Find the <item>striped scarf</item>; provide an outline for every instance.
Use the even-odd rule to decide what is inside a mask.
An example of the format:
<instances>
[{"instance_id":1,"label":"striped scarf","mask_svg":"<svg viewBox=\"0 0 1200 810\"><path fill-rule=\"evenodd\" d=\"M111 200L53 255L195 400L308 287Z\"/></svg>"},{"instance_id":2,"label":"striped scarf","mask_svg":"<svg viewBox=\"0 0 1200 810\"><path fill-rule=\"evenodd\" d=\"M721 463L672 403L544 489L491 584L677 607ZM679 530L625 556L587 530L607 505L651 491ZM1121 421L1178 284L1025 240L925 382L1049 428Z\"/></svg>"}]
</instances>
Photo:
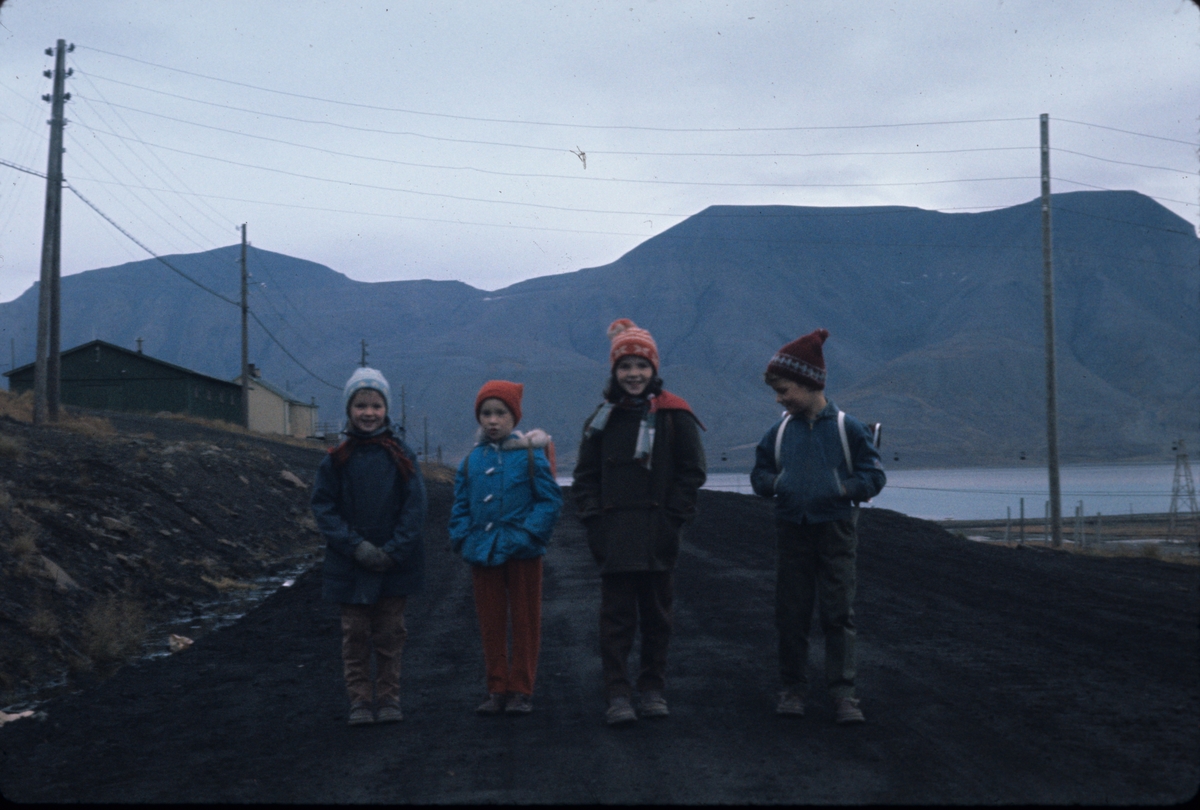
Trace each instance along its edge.
<instances>
[{"instance_id":1,"label":"striped scarf","mask_svg":"<svg viewBox=\"0 0 1200 810\"><path fill-rule=\"evenodd\" d=\"M652 394L645 397L624 396L616 402L607 401L602 404L591 421L585 434L585 439L598 432L603 431L614 407L630 410L641 410L641 419L633 458L641 463L648 471L651 467L651 460L656 430L659 399L657 395Z\"/></svg>"}]
</instances>

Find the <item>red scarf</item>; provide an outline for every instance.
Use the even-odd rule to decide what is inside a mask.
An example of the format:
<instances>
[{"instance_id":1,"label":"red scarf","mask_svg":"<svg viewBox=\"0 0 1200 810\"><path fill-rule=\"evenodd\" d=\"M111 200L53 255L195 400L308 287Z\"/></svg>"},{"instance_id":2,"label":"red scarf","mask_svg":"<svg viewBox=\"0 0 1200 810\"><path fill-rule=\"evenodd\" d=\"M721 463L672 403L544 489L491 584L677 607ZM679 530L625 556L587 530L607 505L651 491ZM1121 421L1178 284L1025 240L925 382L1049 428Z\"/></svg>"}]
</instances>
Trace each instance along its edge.
<instances>
[{"instance_id":1,"label":"red scarf","mask_svg":"<svg viewBox=\"0 0 1200 810\"><path fill-rule=\"evenodd\" d=\"M333 462L334 469L339 469L345 465L354 451L359 447L371 445L377 445L383 447L389 454L401 475L403 481L408 482L414 473L414 467L412 462L404 453L400 445L391 435L385 434L369 437L361 437L350 434L347 439L335 447L328 450Z\"/></svg>"}]
</instances>

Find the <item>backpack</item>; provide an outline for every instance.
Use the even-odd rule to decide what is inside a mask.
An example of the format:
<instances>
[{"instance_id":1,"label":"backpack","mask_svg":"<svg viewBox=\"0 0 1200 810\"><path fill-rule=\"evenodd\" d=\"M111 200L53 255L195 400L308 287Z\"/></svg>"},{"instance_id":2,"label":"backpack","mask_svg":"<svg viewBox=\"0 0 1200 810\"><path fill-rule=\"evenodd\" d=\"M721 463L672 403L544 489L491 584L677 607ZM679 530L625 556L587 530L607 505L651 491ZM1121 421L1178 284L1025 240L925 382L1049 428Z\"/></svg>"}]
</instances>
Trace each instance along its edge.
<instances>
[{"instance_id":1,"label":"backpack","mask_svg":"<svg viewBox=\"0 0 1200 810\"><path fill-rule=\"evenodd\" d=\"M845 425L845 413L839 409L837 413L837 420L839 435L848 470L853 474L854 466ZM790 413L785 412L776 435L774 450L775 465L777 473L781 471L781 448L784 431L792 417ZM868 423L867 427L873 444L877 449L881 446L882 423Z\"/></svg>"}]
</instances>

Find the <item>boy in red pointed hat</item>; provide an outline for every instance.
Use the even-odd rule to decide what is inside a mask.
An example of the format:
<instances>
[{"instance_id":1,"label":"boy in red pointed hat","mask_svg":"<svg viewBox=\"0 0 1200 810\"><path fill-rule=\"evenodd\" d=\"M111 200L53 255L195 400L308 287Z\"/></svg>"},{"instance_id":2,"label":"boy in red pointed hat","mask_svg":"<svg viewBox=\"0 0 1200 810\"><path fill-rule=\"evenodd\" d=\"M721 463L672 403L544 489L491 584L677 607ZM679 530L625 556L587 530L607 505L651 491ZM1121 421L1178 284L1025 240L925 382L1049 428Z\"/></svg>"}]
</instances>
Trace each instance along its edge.
<instances>
[{"instance_id":1,"label":"boy in red pointed hat","mask_svg":"<svg viewBox=\"0 0 1200 810\"><path fill-rule=\"evenodd\" d=\"M684 399L664 390L658 376L659 354L651 334L627 319L619 319L609 326L611 374L604 390L604 401L585 423L572 489L580 518L586 525L589 546L602 574L600 640L606 699L606 723L619 726L643 717L662 718L670 713L663 695L668 644L672 628L673 570L679 549L682 526L694 518L697 492L706 479L705 458L699 434L700 424ZM626 667L635 632L641 626L641 668L635 684L639 697L636 707Z\"/></svg>"},{"instance_id":2,"label":"boy in red pointed hat","mask_svg":"<svg viewBox=\"0 0 1200 810\"><path fill-rule=\"evenodd\" d=\"M853 605L856 586L856 504L874 497L886 483L879 453L865 424L839 410L824 394L826 371L822 348L829 331L818 329L782 347L770 360L764 377L786 412L758 444L751 482L755 492L776 501L777 535L776 619L779 636L779 662L782 685L776 711L783 716L803 716L808 680L806 671L812 613L816 601L825 638L825 673L838 724L862 722L864 718L855 695L855 632Z\"/></svg>"}]
</instances>

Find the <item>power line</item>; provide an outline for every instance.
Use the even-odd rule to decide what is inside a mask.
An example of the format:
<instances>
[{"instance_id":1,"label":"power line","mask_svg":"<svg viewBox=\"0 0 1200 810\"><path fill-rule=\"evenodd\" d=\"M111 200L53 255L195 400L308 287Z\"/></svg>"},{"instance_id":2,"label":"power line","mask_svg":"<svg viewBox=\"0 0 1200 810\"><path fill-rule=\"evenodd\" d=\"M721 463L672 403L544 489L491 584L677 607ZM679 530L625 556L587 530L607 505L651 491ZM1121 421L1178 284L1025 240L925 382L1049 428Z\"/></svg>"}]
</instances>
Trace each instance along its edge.
<instances>
[{"instance_id":1,"label":"power line","mask_svg":"<svg viewBox=\"0 0 1200 810\"><path fill-rule=\"evenodd\" d=\"M237 302L220 294L177 268L150 249L103 212L75 188L70 182L65 182L66 187L90 208L116 229L158 261L188 281L214 296L234 306L240 306Z\"/></svg>"},{"instance_id":2,"label":"power line","mask_svg":"<svg viewBox=\"0 0 1200 810\"><path fill-rule=\"evenodd\" d=\"M495 146L570 154L571 150L560 147L548 147L526 144L435 136L408 130L395 130L351 125L324 119L312 119L278 114L200 99L147 87L77 70L84 75L142 90L193 102L249 114L294 122L330 126L354 131L388 135L407 136L452 143ZM955 149L831 152L691 152L607 150L589 150L588 155L652 157L692 157L783 158L882 156L950 154L1003 151L1037 151L1037 145L1028 146L978 147ZM106 104L146 115L189 125L254 137L240 130L230 130L110 101L104 100Z\"/></svg>"},{"instance_id":3,"label":"power line","mask_svg":"<svg viewBox=\"0 0 1200 810\"><path fill-rule=\"evenodd\" d=\"M36 176L45 180L46 175L41 172L21 166L15 163L10 162L6 160L0 159L0 164L28 174Z\"/></svg>"},{"instance_id":4,"label":"power line","mask_svg":"<svg viewBox=\"0 0 1200 810\"><path fill-rule=\"evenodd\" d=\"M187 280L209 293L222 300L235 306L241 306L238 302L228 298L213 290L172 265L160 256L156 254L114 221L93 204L67 181L66 185L74 194L111 225L157 260ZM295 357L274 335L265 325L252 309L249 313L273 342L294 362L307 373L320 382L340 391L341 387L330 383L317 375Z\"/></svg>"},{"instance_id":5,"label":"power line","mask_svg":"<svg viewBox=\"0 0 1200 810\"><path fill-rule=\"evenodd\" d=\"M1190 175L1196 175L1197 173L1192 171L1168 167L1136 163L1105 158L1071 150L1051 147L1051 152L1070 154L1085 157L1096 160L1111 163L1150 169L1157 169Z\"/></svg>"},{"instance_id":6,"label":"power line","mask_svg":"<svg viewBox=\"0 0 1200 810\"><path fill-rule=\"evenodd\" d=\"M157 204L154 210L157 215L174 228L176 232L200 249L206 249L205 245L195 240L179 226L175 224L175 220L185 226L201 240L209 240L206 236L187 219L174 210L165 200L152 190L151 193ZM153 169L140 154L130 146L127 138L120 138L121 142L128 152L142 164L154 176L162 183L169 186L166 180ZM136 171L128 165L106 144L101 142L102 146L111 154L132 178L139 179ZM106 126L110 126L93 106L89 100L85 102ZM96 131L94 127L89 126L79 120L77 115L75 123L80 123L85 129ZM174 220L168 220L158 208L164 209L173 216ZM72 135L72 143L78 142Z\"/></svg>"},{"instance_id":7,"label":"power line","mask_svg":"<svg viewBox=\"0 0 1200 810\"><path fill-rule=\"evenodd\" d=\"M309 369L294 356L269 330L254 311L250 309L249 314L278 347L303 370L316 380L336 390L342 390L343 386L336 385L325 380L317 375Z\"/></svg>"},{"instance_id":8,"label":"power line","mask_svg":"<svg viewBox=\"0 0 1200 810\"><path fill-rule=\"evenodd\" d=\"M646 184L653 185L713 187L758 188L816 188L839 187L870 187L939 184L958 182L977 182L1003 180L1018 180L1037 179L1032 176L931 181L915 181L900 183L850 183L828 184L796 183L746 183L598 177L589 175L571 175L510 172L485 169L466 165L458 166L418 163L338 151L291 141L246 133L208 125L196 124L201 127L266 141L307 149L337 156L417 168L456 171L467 171L496 176L523 178L554 179L580 182ZM96 129L83 124L87 129L121 139L126 137L114 132ZM267 167L238 163L234 165L271 171L278 171ZM166 149L172 148L139 139L141 143L151 147ZM189 155L227 162L222 159L190 152L183 152ZM303 175L295 175L312 179L324 179ZM327 180L331 182L350 182L339 180Z\"/></svg>"},{"instance_id":9,"label":"power line","mask_svg":"<svg viewBox=\"0 0 1200 810\"><path fill-rule=\"evenodd\" d=\"M87 74L80 72L83 77L99 96L103 103L113 109L113 113L116 117L134 137L137 141L142 142L136 131L125 119L111 102L106 99L103 94ZM150 149L146 149L180 185L189 191L192 191L187 185L156 152ZM234 225L228 219L223 225L210 217L190 200L185 198L183 199L198 213L205 217L210 223L219 228L225 229ZM143 162L161 182L169 187L169 183L155 170L143 161ZM90 98L77 95L76 96L83 99L91 109L95 109ZM222 215L209 205L211 211L218 216Z\"/></svg>"},{"instance_id":10,"label":"power line","mask_svg":"<svg viewBox=\"0 0 1200 810\"><path fill-rule=\"evenodd\" d=\"M1079 125L1109 130L1142 137L1171 142L1187 145L1194 148L1200 148L1200 143L1132 131L1104 125L1061 118L1055 118L1054 121Z\"/></svg>"},{"instance_id":11,"label":"power line","mask_svg":"<svg viewBox=\"0 0 1200 810\"><path fill-rule=\"evenodd\" d=\"M949 121L911 122L887 124L812 126L710 128L681 128L626 125L600 125L493 118L440 113L359 103L290 92L208 75L151 62L88 46L76 46L81 48L128 60L209 80L290 97L351 107L432 117L488 123L501 123L536 126L547 126L576 129L714 133L810 131L932 126L1025 121L1037 120L1031 117L953 120Z\"/></svg>"}]
</instances>

